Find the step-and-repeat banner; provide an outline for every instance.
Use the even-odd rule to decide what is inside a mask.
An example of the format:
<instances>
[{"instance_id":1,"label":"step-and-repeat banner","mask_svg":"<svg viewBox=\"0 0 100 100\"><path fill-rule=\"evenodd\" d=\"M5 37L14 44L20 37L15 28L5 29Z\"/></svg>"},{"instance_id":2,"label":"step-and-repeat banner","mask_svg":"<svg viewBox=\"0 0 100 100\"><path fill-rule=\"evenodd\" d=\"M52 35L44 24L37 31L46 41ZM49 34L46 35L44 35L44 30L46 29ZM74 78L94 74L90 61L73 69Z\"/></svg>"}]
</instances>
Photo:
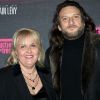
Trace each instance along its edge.
<instances>
[{"instance_id":1,"label":"step-and-repeat banner","mask_svg":"<svg viewBox=\"0 0 100 100\"><path fill-rule=\"evenodd\" d=\"M0 68L4 67L6 64L6 62L11 50L12 40L13 33L18 29L21 28L35 28L40 32L43 43L45 50L47 49L49 43L48 42L48 35L52 25L52 21L53 17L57 4L65 0L0 0ZM96 24L97 33L100 33L100 9L100 0L75 0L77 1L82 5L87 12L93 19Z\"/></svg>"}]
</instances>

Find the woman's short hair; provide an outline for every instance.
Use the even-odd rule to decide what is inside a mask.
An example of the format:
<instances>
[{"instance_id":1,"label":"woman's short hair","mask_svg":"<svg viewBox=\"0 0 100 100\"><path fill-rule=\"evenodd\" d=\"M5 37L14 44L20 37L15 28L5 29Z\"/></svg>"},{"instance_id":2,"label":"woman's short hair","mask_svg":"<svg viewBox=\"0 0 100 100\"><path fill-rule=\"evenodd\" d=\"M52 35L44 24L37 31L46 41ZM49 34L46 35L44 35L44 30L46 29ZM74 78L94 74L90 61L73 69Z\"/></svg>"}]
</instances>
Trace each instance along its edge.
<instances>
[{"instance_id":1,"label":"woman's short hair","mask_svg":"<svg viewBox=\"0 0 100 100\"><path fill-rule=\"evenodd\" d=\"M39 32L34 29L24 28L22 28L18 30L14 33L13 38L12 48L10 58L9 56L7 63L8 61L8 65L10 65L18 63L18 60L15 52L18 41L18 39L20 36L23 40L24 42L24 39L28 36L32 37L34 41L39 49L39 56L38 60L36 64L38 65L42 65L43 67L44 63L44 53L45 55L44 50L42 44L42 43Z\"/></svg>"}]
</instances>

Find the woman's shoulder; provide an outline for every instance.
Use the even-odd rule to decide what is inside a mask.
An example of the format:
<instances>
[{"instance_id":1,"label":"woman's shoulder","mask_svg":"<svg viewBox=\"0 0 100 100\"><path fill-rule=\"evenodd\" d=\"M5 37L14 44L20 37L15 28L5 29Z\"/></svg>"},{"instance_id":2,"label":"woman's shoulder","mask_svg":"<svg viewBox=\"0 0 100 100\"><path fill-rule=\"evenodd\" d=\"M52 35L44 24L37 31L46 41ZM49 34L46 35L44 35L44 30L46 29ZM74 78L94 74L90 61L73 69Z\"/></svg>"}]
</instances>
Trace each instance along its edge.
<instances>
[{"instance_id":1,"label":"woman's shoulder","mask_svg":"<svg viewBox=\"0 0 100 100\"><path fill-rule=\"evenodd\" d=\"M43 68L38 68L37 70L42 79L43 79L47 82L45 83L49 83L50 82L51 84L52 76L50 69L51 68L45 67Z\"/></svg>"},{"instance_id":2,"label":"woman's shoulder","mask_svg":"<svg viewBox=\"0 0 100 100\"><path fill-rule=\"evenodd\" d=\"M0 68L0 78L5 77L11 74L8 73L10 73L13 67L14 66L8 66Z\"/></svg>"},{"instance_id":3,"label":"woman's shoulder","mask_svg":"<svg viewBox=\"0 0 100 100\"><path fill-rule=\"evenodd\" d=\"M45 74L50 74L50 68L48 67L41 67L37 66L37 71L38 71Z\"/></svg>"}]
</instances>

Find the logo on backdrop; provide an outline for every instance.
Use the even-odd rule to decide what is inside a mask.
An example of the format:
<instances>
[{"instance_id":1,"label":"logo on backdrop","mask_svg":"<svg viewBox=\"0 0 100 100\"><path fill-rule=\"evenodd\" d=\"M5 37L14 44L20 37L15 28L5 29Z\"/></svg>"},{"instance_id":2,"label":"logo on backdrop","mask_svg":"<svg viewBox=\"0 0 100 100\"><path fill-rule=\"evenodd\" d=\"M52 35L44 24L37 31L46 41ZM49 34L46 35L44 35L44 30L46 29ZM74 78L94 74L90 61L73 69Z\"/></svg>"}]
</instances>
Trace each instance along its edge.
<instances>
[{"instance_id":1,"label":"logo on backdrop","mask_svg":"<svg viewBox=\"0 0 100 100\"><path fill-rule=\"evenodd\" d=\"M0 15L16 15L17 13L17 9L18 9L17 5L0 5Z\"/></svg>"},{"instance_id":2,"label":"logo on backdrop","mask_svg":"<svg viewBox=\"0 0 100 100\"><path fill-rule=\"evenodd\" d=\"M12 39L8 38L6 39L0 39L0 54L9 54L11 51L12 43Z\"/></svg>"},{"instance_id":3,"label":"logo on backdrop","mask_svg":"<svg viewBox=\"0 0 100 100\"><path fill-rule=\"evenodd\" d=\"M97 26L96 29L96 33L99 34L100 34L100 26Z\"/></svg>"}]
</instances>

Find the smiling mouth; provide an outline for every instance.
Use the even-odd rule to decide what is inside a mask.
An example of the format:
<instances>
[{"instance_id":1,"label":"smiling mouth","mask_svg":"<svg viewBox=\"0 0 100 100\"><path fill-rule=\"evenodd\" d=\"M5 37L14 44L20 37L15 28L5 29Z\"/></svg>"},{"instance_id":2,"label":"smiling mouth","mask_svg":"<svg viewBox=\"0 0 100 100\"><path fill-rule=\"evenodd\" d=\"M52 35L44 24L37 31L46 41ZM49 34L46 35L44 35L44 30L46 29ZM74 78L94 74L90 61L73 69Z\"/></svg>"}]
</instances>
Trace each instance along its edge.
<instances>
[{"instance_id":1,"label":"smiling mouth","mask_svg":"<svg viewBox=\"0 0 100 100\"><path fill-rule=\"evenodd\" d=\"M34 56L27 56L24 58L32 58Z\"/></svg>"}]
</instances>

